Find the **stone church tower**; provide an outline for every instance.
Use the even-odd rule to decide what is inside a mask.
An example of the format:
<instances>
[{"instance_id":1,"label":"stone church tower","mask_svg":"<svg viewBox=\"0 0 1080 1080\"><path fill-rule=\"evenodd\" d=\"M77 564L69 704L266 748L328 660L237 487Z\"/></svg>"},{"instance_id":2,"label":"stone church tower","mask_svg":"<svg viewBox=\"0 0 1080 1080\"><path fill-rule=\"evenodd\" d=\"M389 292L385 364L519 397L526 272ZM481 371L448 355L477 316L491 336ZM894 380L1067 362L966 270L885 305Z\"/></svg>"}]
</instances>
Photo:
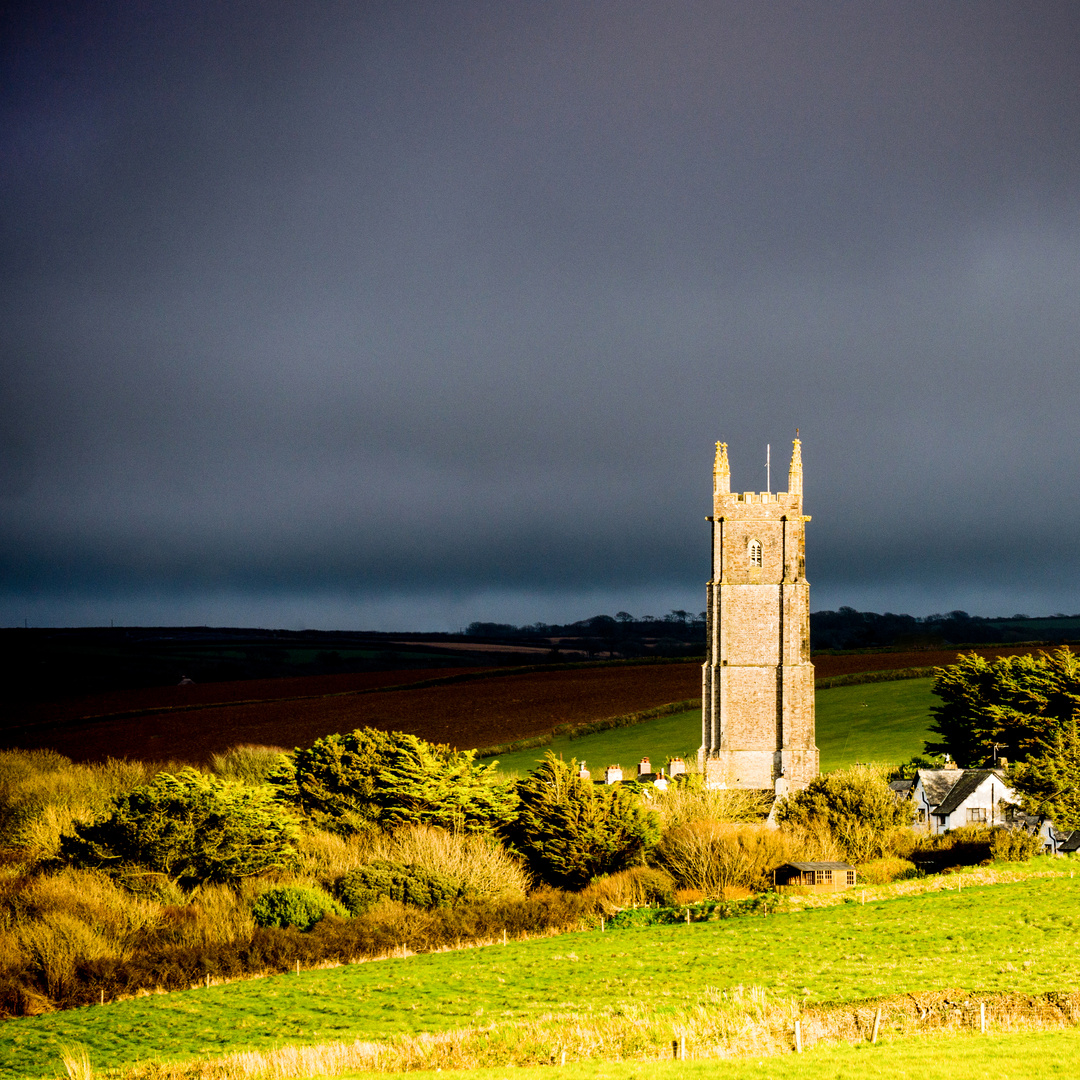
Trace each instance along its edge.
<instances>
[{"instance_id":1,"label":"stone church tower","mask_svg":"<svg viewBox=\"0 0 1080 1080\"><path fill-rule=\"evenodd\" d=\"M815 744L814 669L809 658L809 586L805 576L805 523L811 519L803 515L801 443L795 439L787 493L731 493L727 444L718 443L714 467L712 533L712 576L707 588L707 659L703 669L703 743L700 756L708 787L773 788L778 794L804 787L819 771L819 755Z\"/></svg>"}]
</instances>

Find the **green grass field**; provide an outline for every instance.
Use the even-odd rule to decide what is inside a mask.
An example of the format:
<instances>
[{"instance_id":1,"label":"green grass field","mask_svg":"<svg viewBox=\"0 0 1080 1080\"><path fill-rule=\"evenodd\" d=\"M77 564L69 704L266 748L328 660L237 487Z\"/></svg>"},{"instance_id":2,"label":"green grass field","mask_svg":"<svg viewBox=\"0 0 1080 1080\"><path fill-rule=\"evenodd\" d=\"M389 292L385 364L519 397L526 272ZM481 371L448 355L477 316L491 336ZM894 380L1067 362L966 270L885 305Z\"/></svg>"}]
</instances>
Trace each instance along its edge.
<instances>
[{"instance_id":1,"label":"green grass field","mask_svg":"<svg viewBox=\"0 0 1080 1080\"><path fill-rule=\"evenodd\" d=\"M16 1078L49 1076L58 1071L61 1045L86 1045L95 1067L116 1067L151 1058L179 1059L294 1043L381 1038L572 1014L593 1018L620 1017L629 1010L660 1021L714 1000L720 992L738 986L756 986L779 1001L848 1002L884 995L962 987L969 990L1036 993L1076 987L1080 969L1080 878L1056 877L925 894L862 905L854 902L767 917L606 932L592 931L458 952L421 955L262 979L8 1021L0 1029L0 1075Z\"/></svg>"},{"instance_id":2,"label":"green grass field","mask_svg":"<svg viewBox=\"0 0 1080 1080\"><path fill-rule=\"evenodd\" d=\"M930 707L938 701L931 692L932 679L913 679L830 688L816 692L816 729L822 771L831 771L861 761L900 763L923 751L923 743L930 734ZM555 738L549 746L499 755L499 771L520 775L532 770L548 750L567 759L585 760L597 778L608 764L621 763L628 777L634 776L638 760L647 755L656 767L672 755L695 756L701 741L701 713L699 709L573 739L564 736Z\"/></svg>"},{"instance_id":3,"label":"green grass field","mask_svg":"<svg viewBox=\"0 0 1080 1080\"><path fill-rule=\"evenodd\" d=\"M897 764L923 752L924 741L930 736L931 707L940 701L931 693L932 679L926 678L844 686L816 691L816 737L821 756L821 770L830 771L848 766L857 761L875 761Z\"/></svg>"},{"instance_id":4,"label":"green grass field","mask_svg":"<svg viewBox=\"0 0 1080 1080\"><path fill-rule=\"evenodd\" d=\"M708 1080L721 1074L726 1080L872 1080L959 1080L1051 1080L1075 1075L1080 1065L1080 1032L1071 1030L1035 1033L913 1037L881 1041L876 1047L868 1044L818 1047L799 1056L677 1062L615 1062L591 1061L569 1064L555 1072L561 1080ZM508 1080L506 1067L469 1070L411 1071L409 1080ZM344 1073L343 1080L370 1080L371 1073Z\"/></svg>"}]
</instances>

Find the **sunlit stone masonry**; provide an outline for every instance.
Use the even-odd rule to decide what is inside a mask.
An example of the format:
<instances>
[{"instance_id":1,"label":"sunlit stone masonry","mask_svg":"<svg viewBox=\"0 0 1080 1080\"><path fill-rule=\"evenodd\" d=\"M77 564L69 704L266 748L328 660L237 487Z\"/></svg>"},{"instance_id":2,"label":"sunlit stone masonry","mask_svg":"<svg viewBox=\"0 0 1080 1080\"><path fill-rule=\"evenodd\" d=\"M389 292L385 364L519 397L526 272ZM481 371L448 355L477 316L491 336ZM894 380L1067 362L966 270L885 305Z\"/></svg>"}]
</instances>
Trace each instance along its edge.
<instances>
[{"instance_id":1,"label":"sunlit stone masonry","mask_svg":"<svg viewBox=\"0 0 1080 1080\"><path fill-rule=\"evenodd\" d=\"M778 794L804 787L819 773L819 753L815 744L814 669L810 659L809 624L809 585L805 577L805 524L811 519L803 515L801 442L795 438L787 492L731 492L727 444L717 443L713 479L712 572L707 588L707 659L703 669L703 740L699 760L709 787L771 788Z\"/></svg>"}]
</instances>

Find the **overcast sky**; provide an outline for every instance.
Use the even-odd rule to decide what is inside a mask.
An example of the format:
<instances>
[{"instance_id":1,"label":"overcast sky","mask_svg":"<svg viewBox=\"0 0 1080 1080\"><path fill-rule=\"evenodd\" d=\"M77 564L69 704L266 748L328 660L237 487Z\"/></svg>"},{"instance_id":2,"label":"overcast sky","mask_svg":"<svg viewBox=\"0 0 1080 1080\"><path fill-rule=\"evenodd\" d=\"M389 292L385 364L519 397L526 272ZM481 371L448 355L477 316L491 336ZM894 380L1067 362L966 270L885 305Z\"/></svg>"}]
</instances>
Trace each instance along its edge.
<instances>
[{"instance_id":1,"label":"overcast sky","mask_svg":"<svg viewBox=\"0 0 1080 1080\"><path fill-rule=\"evenodd\" d=\"M0 625L201 623L353 629L454 629L474 619L565 620L624 609L635 615L704 608L713 442L729 443L735 490L764 490L766 443L773 447L773 489L783 488L795 427L803 439L811 605L925 613L961 608L983 614L1080 612L1080 4L1044 2L515 2L40 1L5 7L0 80Z\"/></svg>"}]
</instances>

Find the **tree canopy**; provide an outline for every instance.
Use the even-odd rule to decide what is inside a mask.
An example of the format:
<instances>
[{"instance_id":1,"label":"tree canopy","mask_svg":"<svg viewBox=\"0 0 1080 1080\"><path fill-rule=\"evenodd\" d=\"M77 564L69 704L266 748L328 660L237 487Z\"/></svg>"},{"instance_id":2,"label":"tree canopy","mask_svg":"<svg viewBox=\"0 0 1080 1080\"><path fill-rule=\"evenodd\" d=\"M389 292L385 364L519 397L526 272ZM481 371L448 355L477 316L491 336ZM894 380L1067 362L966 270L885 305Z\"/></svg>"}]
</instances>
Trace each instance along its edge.
<instances>
[{"instance_id":1,"label":"tree canopy","mask_svg":"<svg viewBox=\"0 0 1080 1080\"><path fill-rule=\"evenodd\" d=\"M527 858L534 873L553 884L571 887L583 886L596 876L621 870L639 861L659 840L660 828L656 813L644 808L639 795L619 785L598 785L577 776L576 761L564 762L549 752L536 770L516 786L519 802L516 818L506 831L517 849Z\"/></svg>"},{"instance_id":2,"label":"tree canopy","mask_svg":"<svg viewBox=\"0 0 1080 1080\"><path fill-rule=\"evenodd\" d=\"M1040 744L1039 753L1030 755L1028 761L1021 764L1012 771L1010 779L1026 813L1050 819L1058 829L1080 829L1080 727L1075 720L1071 720L1056 729L1050 738Z\"/></svg>"},{"instance_id":3,"label":"tree canopy","mask_svg":"<svg viewBox=\"0 0 1080 1080\"><path fill-rule=\"evenodd\" d=\"M931 729L941 737L939 741L926 743L928 752L949 752L961 765L976 766L1002 755L1019 762L1041 753L1041 748L1063 724L1080 719L1080 659L1066 646L1050 652L985 659L974 653L962 655L954 665L935 669L934 692L943 702L932 710L936 721Z\"/></svg>"},{"instance_id":4,"label":"tree canopy","mask_svg":"<svg viewBox=\"0 0 1080 1080\"><path fill-rule=\"evenodd\" d=\"M291 762L269 778L281 797L299 806L319 827L338 833L360 832L376 827L390 830L405 825L421 824L473 832L490 832L509 818L515 801L511 786L498 780L495 764L476 763L474 751L455 751L446 746L434 745L410 734L365 728L325 737L306 749L297 749Z\"/></svg>"},{"instance_id":5,"label":"tree canopy","mask_svg":"<svg viewBox=\"0 0 1080 1080\"><path fill-rule=\"evenodd\" d=\"M76 825L74 835L65 838L60 852L78 864L116 870L135 865L185 883L231 881L294 865L296 858L294 843L299 832L296 820L274 800L271 789L253 788L186 768L176 774L162 773L147 784L115 799L108 814L91 824Z\"/></svg>"}]
</instances>

